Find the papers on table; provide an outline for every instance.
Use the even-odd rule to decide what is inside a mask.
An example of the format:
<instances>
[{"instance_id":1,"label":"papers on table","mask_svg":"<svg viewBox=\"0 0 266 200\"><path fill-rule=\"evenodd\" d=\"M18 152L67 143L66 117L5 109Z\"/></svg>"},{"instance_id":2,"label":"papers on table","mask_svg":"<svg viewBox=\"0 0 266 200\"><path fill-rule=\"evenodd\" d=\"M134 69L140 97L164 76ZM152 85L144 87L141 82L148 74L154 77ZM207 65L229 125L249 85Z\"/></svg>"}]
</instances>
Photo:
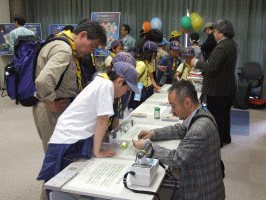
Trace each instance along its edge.
<instances>
[{"instance_id":1,"label":"papers on table","mask_svg":"<svg viewBox=\"0 0 266 200\"><path fill-rule=\"evenodd\" d=\"M126 172L128 168L132 163L132 161L126 161L118 159L106 159L100 158L102 159L96 159L81 173L72 180L68 185L69 187L78 188L89 189L87 190L93 191L93 190L119 194L123 188L124 187L122 182L123 176Z\"/></svg>"},{"instance_id":2,"label":"papers on table","mask_svg":"<svg viewBox=\"0 0 266 200\"><path fill-rule=\"evenodd\" d=\"M161 126L145 125L139 124L135 124L134 126L124 133L122 133L118 136L117 140L121 141L125 141L130 142L133 140L131 139L138 140L138 134L143 130L149 130L157 128L160 128Z\"/></svg>"},{"instance_id":3,"label":"papers on table","mask_svg":"<svg viewBox=\"0 0 266 200\"><path fill-rule=\"evenodd\" d=\"M141 104L140 106L135 109L132 113L143 113L149 115L154 115L155 107L159 107L160 109L160 114L162 114L166 108L164 107L166 106L161 106L150 104Z\"/></svg>"}]
</instances>

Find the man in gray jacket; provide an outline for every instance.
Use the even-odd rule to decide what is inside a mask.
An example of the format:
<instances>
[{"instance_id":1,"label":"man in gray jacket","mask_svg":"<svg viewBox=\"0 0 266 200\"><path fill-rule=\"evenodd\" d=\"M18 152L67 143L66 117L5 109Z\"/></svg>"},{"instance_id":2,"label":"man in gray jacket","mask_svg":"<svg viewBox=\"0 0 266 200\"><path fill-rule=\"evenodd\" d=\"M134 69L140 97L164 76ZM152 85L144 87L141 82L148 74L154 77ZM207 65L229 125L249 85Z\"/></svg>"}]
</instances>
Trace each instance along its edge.
<instances>
[{"instance_id":1,"label":"man in gray jacket","mask_svg":"<svg viewBox=\"0 0 266 200\"><path fill-rule=\"evenodd\" d=\"M204 76L203 84L204 92L207 96L207 107L214 117L217 123L219 129L220 143L221 147L223 147L223 144L227 144L231 143L230 128L230 113L234 95L235 95L237 87L235 73L237 57L237 48L236 44L233 39L235 33L233 26L231 22L227 20L218 20L214 25L214 36L217 44L209 58L209 62L200 61L194 58L191 62L192 66L198 69L203 70L206 72Z\"/></svg>"},{"instance_id":2,"label":"man in gray jacket","mask_svg":"<svg viewBox=\"0 0 266 200\"><path fill-rule=\"evenodd\" d=\"M178 123L173 126L169 126L149 131L142 131L138 136L140 140L137 141L133 140L134 145L137 149L141 149L145 144L152 141L182 139L177 149L172 150L164 148L152 143L153 155L148 155L158 159L164 164L175 167L180 169L181 176L180 185L178 192L178 199L191 200L221 200L225 199L225 192L220 163L221 158L219 137L217 127L214 118L206 108L200 106L194 86L188 81L181 80L173 84L169 90L168 98L172 108L172 113L180 118L183 122L182 124Z\"/></svg>"}]
</instances>

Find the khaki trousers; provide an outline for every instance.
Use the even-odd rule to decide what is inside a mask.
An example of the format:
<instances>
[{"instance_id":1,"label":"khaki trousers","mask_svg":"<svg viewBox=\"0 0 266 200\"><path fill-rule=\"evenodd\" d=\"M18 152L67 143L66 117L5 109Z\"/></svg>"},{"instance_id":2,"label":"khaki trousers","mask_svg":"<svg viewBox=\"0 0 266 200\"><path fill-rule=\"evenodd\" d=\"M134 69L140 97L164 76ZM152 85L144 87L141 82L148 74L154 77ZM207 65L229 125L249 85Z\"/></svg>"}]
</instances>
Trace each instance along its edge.
<instances>
[{"instance_id":1,"label":"khaki trousers","mask_svg":"<svg viewBox=\"0 0 266 200\"><path fill-rule=\"evenodd\" d=\"M62 113L59 113L51 112L46 106L44 102L40 101L34 106L33 107L33 115L36 127L41 140L42 140L43 147L44 153L46 153L48 145L48 143L52 135L57 122L57 120L61 114ZM46 189L45 191L44 186L42 186L42 190L40 198L40 200L47 200ZM43 184L45 183L43 180Z\"/></svg>"}]
</instances>

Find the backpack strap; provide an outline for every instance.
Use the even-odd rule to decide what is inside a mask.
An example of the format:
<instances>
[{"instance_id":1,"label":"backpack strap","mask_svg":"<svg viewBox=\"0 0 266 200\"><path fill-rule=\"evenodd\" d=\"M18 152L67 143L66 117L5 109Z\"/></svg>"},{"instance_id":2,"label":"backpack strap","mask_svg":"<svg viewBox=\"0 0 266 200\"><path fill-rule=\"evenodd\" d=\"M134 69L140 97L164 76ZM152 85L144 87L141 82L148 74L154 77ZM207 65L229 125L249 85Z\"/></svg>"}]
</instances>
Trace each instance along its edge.
<instances>
[{"instance_id":1,"label":"backpack strap","mask_svg":"<svg viewBox=\"0 0 266 200\"><path fill-rule=\"evenodd\" d=\"M193 117L189 125L188 130L189 130L192 125L197 119L205 117L205 118L209 118L214 124L218 131L218 128L216 124L212 118L206 115L198 115L194 117Z\"/></svg>"},{"instance_id":2,"label":"backpack strap","mask_svg":"<svg viewBox=\"0 0 266 200\"><path fill-rule=\"evenodd\" d=\"M145 69L140 75L138 79L139 81L143 76L144 74L147 70L146 66Z\"/></svg>"},{"instance_id":3,"label":"backpack strap","mask_svg":"<svg viewBox=\"0 0 266 200\"><path fill-rule=\"evenodd\" d=\"M39 54L42 48L47 44L51 42L56 40L60 40L65 42L69 45L71 46L67 38L66 38L62 36L56 36L51 38L50 38L42 44L41 48L38 48L34 57L34 66L37 66L37 62ZM58 90L58 89L60 86L64 77L65 72L68 70L68 65L66 68L60 77L60 78L55 88L55 91ZM36 72L32 73L35 74L35 73Z\"/></svg>"}]
</instances>

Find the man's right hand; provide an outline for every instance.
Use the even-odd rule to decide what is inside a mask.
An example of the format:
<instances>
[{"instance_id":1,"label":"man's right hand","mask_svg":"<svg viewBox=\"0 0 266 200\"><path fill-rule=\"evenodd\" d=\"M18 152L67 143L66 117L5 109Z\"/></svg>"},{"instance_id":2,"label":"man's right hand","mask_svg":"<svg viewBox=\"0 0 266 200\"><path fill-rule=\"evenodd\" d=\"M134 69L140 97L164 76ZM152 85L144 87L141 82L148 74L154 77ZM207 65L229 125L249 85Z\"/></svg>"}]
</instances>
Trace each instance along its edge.
<instances>
[{"instance_id":1,"label":"man's right hand","mask_svg":"<svg viewBox=\"0 0 266 200\"><path fill-rule=\"evenodd\" d=\"M159 66L159 70L163 71L164 72L168 71L167 70L167 66Z\"/></svg>"},{"instance_id":2,"label":"man's right hand","mask_svg":"<svg viewBox=\"0 0 266 200\"><path fill-rule=\"evenodd\" d=\"M154 131L149 131L143 130L139 133L138 138L139 139L146 139L144 140L152 138L154 134Z\"/></svg>"},{"instance_id":3,"label":"man's right hand","mask_svg":"<svg viewBox=\"0 0 266 200\"><path fill-rule=\"evenodd\" d=\"M46 105L52 112L56 112L63 113L67 107L68 107L70 103L69 99L61 99L63 100L54 101L44 100L44 101Z\"/></svg>"}]
</instances>

